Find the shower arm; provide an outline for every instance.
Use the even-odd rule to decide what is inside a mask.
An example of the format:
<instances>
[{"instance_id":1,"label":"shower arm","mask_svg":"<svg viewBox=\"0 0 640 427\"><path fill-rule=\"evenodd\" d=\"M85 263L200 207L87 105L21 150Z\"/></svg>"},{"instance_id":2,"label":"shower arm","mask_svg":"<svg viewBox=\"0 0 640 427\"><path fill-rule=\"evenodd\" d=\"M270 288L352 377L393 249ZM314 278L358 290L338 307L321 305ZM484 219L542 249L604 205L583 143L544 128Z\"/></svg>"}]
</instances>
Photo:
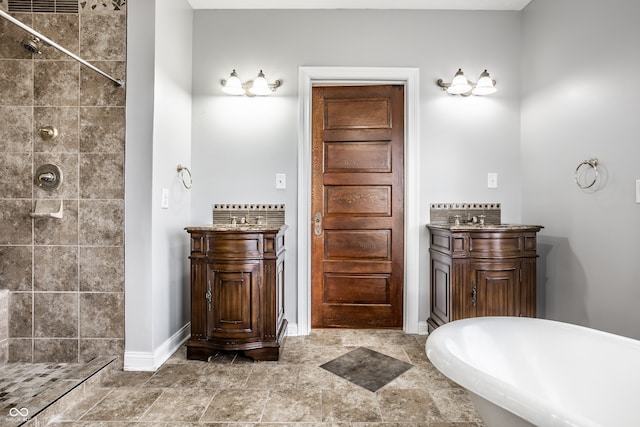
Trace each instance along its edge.
<instances>
[{"instance_id":1,"label":"shower arm","mask_svg":"<svg viewBox=\"0 0 640 427\"><path fill-rule=\"evenodd\" d=\"M119 79L116 79L68 50L54 42L50 39L13 17L0 8L0 16L1 16L39 39L49 45L53 47L96 72L114 82L116 86L120 87L124 85L123 81Z\"/></svg>"}]
</instances>

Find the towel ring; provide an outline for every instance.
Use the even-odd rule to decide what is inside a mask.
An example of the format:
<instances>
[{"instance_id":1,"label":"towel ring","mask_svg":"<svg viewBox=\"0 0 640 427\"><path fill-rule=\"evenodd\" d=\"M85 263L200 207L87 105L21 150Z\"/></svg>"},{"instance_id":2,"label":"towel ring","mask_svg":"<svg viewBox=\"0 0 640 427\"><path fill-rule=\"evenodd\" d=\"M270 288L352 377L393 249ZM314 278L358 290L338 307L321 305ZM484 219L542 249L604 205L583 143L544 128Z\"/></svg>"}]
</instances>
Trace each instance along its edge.
<instances>
[{"instance_id":1,"label":"towel ring","mask_svg":"<svg viewBox=\"0 0 640 427\"><path fill-rule=\"evenodd\" d=\"M598 158L592 158L584 161L578 165L574 174L574 178L576 183L580 188L585 189L589 188L593 186L597 180L598 176ZM594 174L593 179L589 182L580 182L579 177L578 179L578 174L581 168L586 167L593 169Z\"/></svg>"},{"instance_id":2,"label":"towel ring","mask_svg":"<svg viewBox=\"0 0 640 427\"><path fill-rule=\"evenodd\" d=\"M190 189L192 185L192 175L188 167L178 164L177 166L177 170L179 173L183 184L186 189ZM188 181L186 181L185 176L185 171L187 172L188 176Z\"/></svg>"}]
</instances>

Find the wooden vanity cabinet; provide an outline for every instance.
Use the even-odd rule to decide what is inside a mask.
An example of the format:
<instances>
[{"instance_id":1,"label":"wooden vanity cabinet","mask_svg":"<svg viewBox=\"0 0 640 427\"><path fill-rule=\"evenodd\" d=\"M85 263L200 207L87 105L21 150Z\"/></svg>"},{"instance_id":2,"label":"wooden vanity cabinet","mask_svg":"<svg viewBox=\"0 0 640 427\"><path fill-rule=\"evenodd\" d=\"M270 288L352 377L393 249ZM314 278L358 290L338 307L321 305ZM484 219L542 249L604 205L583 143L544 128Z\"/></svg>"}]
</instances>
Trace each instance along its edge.
<instances>
[{"instance_id":1,"label":"wooden vanity cabinet","mask_svg":"<svg viewBox=\"0 0 640 427\"><path fill-rule=\"evenodd\" d=\"M217 231L213 226L210 231L205 227L187 228L191 241L191 336L187 343L187 359L206 360L220 350L242 351L245 355L255 360L278 360L286 333L287 321L284 316L284 233L286 226L276 230Z\"/></svg>"},{"instance_id":2,"label":"wooden vanity cabinet","mask_svg":"<svg viewBox=\"0 0 640 427\"><path fill-rule=\"evenodd\" d=\"M536 317L536 233L540 230L541 226L520 226L493 228L472 227L453 230L445 226L428 226L430 231L430 261L431 271L430 304L431 312L427 324L430 331L445 323L458 319L481 316L513 316Z\"/></svg>"}]
</instances>

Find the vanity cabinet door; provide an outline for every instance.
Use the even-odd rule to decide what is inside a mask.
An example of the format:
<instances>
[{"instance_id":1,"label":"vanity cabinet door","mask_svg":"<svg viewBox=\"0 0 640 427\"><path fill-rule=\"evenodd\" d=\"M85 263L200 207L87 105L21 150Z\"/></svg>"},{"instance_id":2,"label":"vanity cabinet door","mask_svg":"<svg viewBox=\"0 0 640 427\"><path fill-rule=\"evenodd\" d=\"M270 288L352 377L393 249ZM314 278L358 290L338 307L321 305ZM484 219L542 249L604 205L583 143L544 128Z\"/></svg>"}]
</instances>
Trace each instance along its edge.
<instances>
[{"instance_id":1,"label":"vanity cabinet door","mask_svg":"<svg viewBox=\"0 0 640 427\"><path fill-rule=\"evenodd\" d=\"M467 283L468 288L466 292L467 296L468 317L485 316L520 316L520 260L515 261L485 262L470 262L470 279Z\"/></svg>"},{"instance_id":2,"label":"vanity cabinet door","mask_svg":"<svg viewBox=\"0 0 640 427\"><path fill-rule=\"evenodd\" d=\"M205 294L207 319L207 338L224 339L231 343L236 340L259 339L261 331L259 321L260 300L259 294L261 262L246 262L209 264L207 275L207 289Z\"/></svg>"}]
</instances>

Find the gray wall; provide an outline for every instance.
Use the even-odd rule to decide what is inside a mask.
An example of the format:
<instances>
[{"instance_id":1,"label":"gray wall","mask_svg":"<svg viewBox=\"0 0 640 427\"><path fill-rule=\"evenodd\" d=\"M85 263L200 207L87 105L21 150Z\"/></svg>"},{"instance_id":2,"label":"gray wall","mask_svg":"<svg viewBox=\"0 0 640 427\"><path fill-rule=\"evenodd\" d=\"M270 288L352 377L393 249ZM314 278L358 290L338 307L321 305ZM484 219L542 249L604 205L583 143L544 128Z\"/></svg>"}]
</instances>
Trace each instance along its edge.
<instances>
[{"instance_id":1,"label":"gray wall","mask_svg":"<svg viewBox=\"0 0 640 427\"><path fill-rule=\"evenodd\" d=\"M289 10L231 11L197 10L194 14L193 109L192 157L194 177L192 216L194 224L211 223L211 203L285 203L287 208L286 222L291 226L287 235L287 317L291 323L297 322L296 304L297 216L297 193L308 189L297 189L298 129L298 66L418 67L420 72L421 191L420 217L426 225L429 220L429 202L502 202L504 221L519 222L521 218L520 131L520 14L516 12L477 12L334 10L293 11ZM460 66L473 81L487 67L498 82L499 92L491 97L450 97L434 84L438 78L449 80ZM229 97L221 92L219 80L227 77L234 67L243 80L251 80L261 68L269 79L281 79L283 84L274 97L266 98ZM425 322L428 312L428 254L427 231L421 233L420 320ZM287 173L287 190L275 190L275 173ZM499 189L489 190L486 186L488 172L499 173Z\"/></svg>"},{"instance_id":2,"label":"gray wall","mask_svg":"<svg viewBox=\"0 0 640 427\"><path fill-rule=\"evenodd\" d=\"M124 360L125 370L154 370L167 358L188 332L189 312L189 293L188 238L183 229L189 222L191 211L191 192L183 186L176 168L178 164L190 166L191 151L191 57L192 11L185 0L146 0L129 5L129 28L127 114L127 159L125 196L126 208L125 228L126 256L126 336ZM161 189L169 190L169 209L161 209Z\"/></svg>"},{"instance_id":3,"label":"gray wall","mask_svg":"<svg viewBox=\"0 0 640 427\"><path fill-rule=\"evenodd\" d=\"M522 131L523 221L543 224L545 228L539 240L542 269L539 280L539 299L547 308L540 314L549 318L580 324L640 339L640 261L638 238L640 231L640 204L635 203L635 180L640 178L640 123L638 119L640 90L635 78L640 74L640 56L638 52L640 3L633 0L606 2L591 0L534 0L523 12ZM574 172L579 162L592 157L599 158L601 177L592 190L581 190L574 182Z\"/></svg>"},{"instance_id":4,"label":"gray wall","mask_svg":"<svg viewBox=\"0 0 640 427\"><path fill-rule=\"evenodd\" d=\"M296 323L297 234L298 66L399 66L420 68L421 216L427 224L429 203L444 201L502 202L504 222L538 223L545 226L540 239L539 314L638 337L636 308L639 300L637 251L632 236L638 236L637 207L633 202L633 182L639 175L633 164L639 150L632 137L638 126L632 118L639 88L632 85L623 91L602 83L638 72L638 60L632 44L639 36L632 18L638 16L638 6L631 1L617 1L618 11L595 2L534 0L524 12L367 11L194 11L191 164L194 178L190 223L194 225L211 223L211 203L250 202L286 203L288 212L287 318ZM128 99L136 97L128 110L127 159L127 305L141 303L127 311L127 348L153 353L164 337L179 330L179 315L167 324L159 318L164 303L145 304L146 292L177 288L163 280L159 288L152 281L152 270L165 264L182 265L179 253L166 258L152 254L151 218L156 215L158 188L169 183L156 175L148 159L154 158L153 123L154 94L165 89L154 84L155 23L147 19L156 2L148 0L151 9L129 7L129 69ZM473 79L486 67L498 82L498 94L484 98L447 97L434 85L437 78L449 79L459 66ZM223 95L218 84L235 67L244 80L252 79L261 67L270 79L283 79L283 85L272 98L236 98ZM603 176L595 193L578 190L572 176L578 162L598 155ZM421 321L428 315L427 231L421 237ZM276 191L274 182L277 171L287 173L288 189ZM486 189L486 172L499 172L499 189ZM183 227L176 222L152 233L181 239L172 227ZM182 36L189 33L188 26L167 24ZM179 297L168 306L179 311L184 303ZM577 79L569 81L562 76L565 71L577 73ZM164 331L151 340L157 323Z\"/></svg>"}]
</instances>

